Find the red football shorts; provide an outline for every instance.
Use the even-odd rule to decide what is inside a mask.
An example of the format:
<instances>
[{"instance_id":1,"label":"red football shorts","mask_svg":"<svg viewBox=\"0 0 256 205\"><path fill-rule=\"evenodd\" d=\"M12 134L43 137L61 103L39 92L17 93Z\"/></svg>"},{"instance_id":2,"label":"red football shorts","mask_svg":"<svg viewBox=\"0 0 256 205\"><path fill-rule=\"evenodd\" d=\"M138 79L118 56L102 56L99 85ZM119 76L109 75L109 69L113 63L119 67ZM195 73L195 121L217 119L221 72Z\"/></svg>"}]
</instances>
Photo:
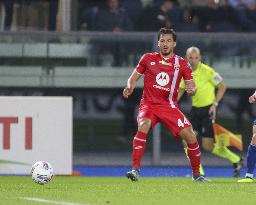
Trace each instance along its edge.
<instances>
[{"instance_id":1,"label":"red football shorts","mask_svg":"<svg viewBox=\"0 0 256 205\"><path fill-rule=\"evenodd\" d=\"M151 123L152 128L159 122L163 123L177 140L181 139L179 135L178 134L181 130L187 127L191 127L192 126L185 116L179 109L178 107L172 109L170 105L154 105L145 103L141 103L139 107L137 119L138 123L141 119L147 118L150 119L152 124Z\"/></svg>"}]
</instances>

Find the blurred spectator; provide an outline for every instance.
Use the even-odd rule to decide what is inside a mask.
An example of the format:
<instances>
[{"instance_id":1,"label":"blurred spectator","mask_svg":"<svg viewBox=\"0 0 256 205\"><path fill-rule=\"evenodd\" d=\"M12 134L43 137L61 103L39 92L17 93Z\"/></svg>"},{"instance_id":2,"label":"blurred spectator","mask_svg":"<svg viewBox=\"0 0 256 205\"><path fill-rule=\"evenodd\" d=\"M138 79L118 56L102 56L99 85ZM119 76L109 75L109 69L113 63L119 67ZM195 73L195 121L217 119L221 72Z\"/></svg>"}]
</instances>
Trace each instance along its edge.
<instances>
[{"instance_id":1,"label":"blurred spectator","mask_svg":"<svg viewBox=\"0 0 256 205\"><path fill-rule=\"evenodd\" d=\"M199 32L199 24L197 20L192 18L191 9L190 4L189 6L183 3L183 7L180 7L178 9L181 10L180 13L182 14L182 18L179 19L181 19L180 22L175 25L175 29L176 31L185 32ZM177 10L177 7L176 6L175 11ZM175 12L171 12L174 13L176 13ZM182 10L180 9L182 8Z\"/></svg>"},{"instance_id":2,"label":"blurred spectator","mask_svg":"<svg viewBox=\"0 0 256 205\"><path fill-rule=\"evenodd\" d=\"M4 8L4 30L18 30L22 29L39 30L56 30L56 19L58 8L58 4L59 0L2 0Z\"/></svg>"},{"instance_id":3,"label":"blurred spectator","mask_svg":"<svg viewBox=\"0 0 256 205\"><path fill-rule=\"evenodd\" d=\"M16 17L17 27L20 28L28 30L48 30L48 25L49 7L48 2L44 0L35 0L37 1L29 0L17 0L18 6L16 12Z\"/></svg>"},{"instance_id":4,"label":"blurred spectator","mask_svg":"<svg viewBox=\"0 0 256 205\"><path fill-rule=\"evenodd\" d=\"M79 0L79 29L82 30L96 30L96 21L100 10L106 6L106 0L96 0L98 1L93 0L89 0L83 1L85 0Z\"/></svg>"},{"instance_id":5,"label":"blurred spectator","mask_svg":"<svg viewBox=\"0 0 256 205\"><path fill-rule=\"evenodd\" d=\"M98 14L96 17L96 27L92 30L103 31L118 32L125 31L129 31L133 29L132 23L125 9L119 6L119 0L106 0L107 7L98 12ZM98 44L97 49L94 49L95 55L97 56L96 63L97 65L101 65L104 60L100 59L105 56L106 56L110 53L113 58L113 60L111 63L112 66L121 66L124 62L128 62L128 53L130 49L130 45L124 41L120 42L115 39L109 39L108 42L105 38L102 42L94 42L94 44ZM110 60L106 60L109 62Z\"/></svg>"},{"instance_id":6,"label":"blurred spectator","mask_svg":"<svg viewBox=\"0 0 256 205\"><path fill-rule=\"evenodd\" d=\"M91 7L95 7L95 6L100 8L105 6L106 2L105 4L106 0L85 0L87 1L83 0L78 0L79 4L82 9L90 8Z\"/></svg>"},{"instance_id":7,"label":"blurred spectator","mask_svg":"<svg viewBox=\"0 0 256 205\"><path fill-rule=\"evenodd\" d=\"M10 30L11 28L13 16L13 9L15 0L2 0L4 7L5 11L4 26L4 30Z\"/></svg>"},{"instance_id":8,"label":"blurred spectator","mask_svg":"<svg viewBox=\"0 0 256 205\"><path fill-rule=\"evenodd\" d=\"M107 8L99 12L97 19L96 26L97 24L96 30L103 31L111 31L115 32L122 31L127 31L132 30L132 23L129 17L124 8L119 7L119 1L117 0L107 0Z\"/></svg>"},{"instance_id":9,"label":"blurred spectator","mask_svg":"<svg viewBox=\"0 0 256 205\"><path fill-rule=\"evenodd\" d=\"M96 20L99 12L99 8L98 6L95 6L87 8L82 8L80 20L79 24L80 30L95 30L96 24Z\"/></svg>"},{"instance_id":10,"label":"blurred spectator","mask_svg":"<svg viewBox=\"0 0 256 205\"><path fill-rule=\"evenodd\" d=\"M149 6L153 6L153 0L140 0L142 4L142 7L145 8Z\"/></svg>"},{"instance_id":11,"label":"blurred spectator","mask_svg":"<svg viewBox=\"0 0 256 205\"><path fill-rule=\"evenodd\" d=\"M232 7L233 11L232 13L234 18L234 21L236 21L243 31L256 31L256 22L255 24L256 18L256 0L228 0L228 4Z\"/></svg>"},{"instance_id":12,"label":"blurred spectator","mask_svg":"<svg viewBox=\"0 0 256 205\"><path fill-rule=\"evenodd\" d=\"M58 10L58 0L48 0L49 6L49 10L48 25L48 30L53 31L57 30L56 29L57 16Z\"/></svg>"},{"instance_id":13,"label":"blurred spectator","mask_svg":"<svg viewBox=\"0 0 256 205\"><path fill-rule=\"evenodd\" d=\"M214 32L235 32L237 28L236 27L231 21L231 17L229 7L224 3L226 2L215 0L207 0L207 7L201 6L192 8L192 18L197 20L199 24L201 31Z\"/></svg>"},{"instance_id":14,"label":"blurred spectator","mask_svg":"<svg viewBox=\"0 0 256 205\"><path fill-rule=\"evenodd\" d=\"M143 12L139 20L137 27L138 30L143 31L155 31L160 30L158 29L162 27L171 28L175 27L173 26L178 23L180 17L180 13L176 13L176 15L171 15L175 10L175 4L173 0L165 0L161 2L159 6L150 7L146 7Z\"/></svg>"},{"instance_id":15,"label":"blurred spectator","mask_svg":"<svg viewBox=\"0 0 256 205\"><path fill-rule=\"evenodd\" d=\"M136 22L141 14L143 6L142 2L140 1L142 0L120 0L120 6L124 8L125 8L126 11L134 26L134 22Z\"/></svg>"},{"instance_id":16,"label":"blurred spectator","mask_svg":"<svg viewBox=\"0 0 256 205\"><path fill-rule=\"evenodd\" d=\"M199 0L178 0L178 1L181 6L192 7L207 7L208 3L208 1L206 0L205 1ZM226 5L226 1L228 0L215 0L215 3L222 5Z\"/></svg>"}]
</instances>

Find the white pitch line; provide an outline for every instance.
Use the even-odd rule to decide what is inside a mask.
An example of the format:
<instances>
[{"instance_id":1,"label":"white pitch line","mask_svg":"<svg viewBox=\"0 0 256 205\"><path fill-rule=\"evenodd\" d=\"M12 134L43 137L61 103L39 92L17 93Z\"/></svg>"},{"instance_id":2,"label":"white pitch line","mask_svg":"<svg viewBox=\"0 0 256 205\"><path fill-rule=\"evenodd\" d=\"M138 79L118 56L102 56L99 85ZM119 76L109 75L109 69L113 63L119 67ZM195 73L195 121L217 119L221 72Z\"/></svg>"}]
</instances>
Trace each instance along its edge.
<instances>
[{"instance_id":1,"label":"white pitch line","mask_svg":"<svg viewBox=\"0 0 256 205\"><path fill-rule=\"evenodd\" d=\"M49 200L40 198L26 197L20 197L20 199L24 199L25 200L38 202L51 204L62 205L91 205L89 204L73 203L73 202L57 201Z\"/></svg>"}]
</instances>

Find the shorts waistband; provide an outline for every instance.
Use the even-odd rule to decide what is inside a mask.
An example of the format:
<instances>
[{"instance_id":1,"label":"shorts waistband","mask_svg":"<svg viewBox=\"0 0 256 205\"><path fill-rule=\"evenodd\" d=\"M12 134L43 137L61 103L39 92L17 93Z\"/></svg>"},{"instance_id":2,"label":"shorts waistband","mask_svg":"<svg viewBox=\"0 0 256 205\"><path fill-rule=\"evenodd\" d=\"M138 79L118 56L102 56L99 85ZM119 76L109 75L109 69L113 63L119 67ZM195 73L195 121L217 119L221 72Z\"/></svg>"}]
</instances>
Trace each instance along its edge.
<instances>
[{"instance_id":1,"label":"shorts waistband","mask_svg":"<svg viewBox=\"0 0 256 205\"><path fill-rule=\"evenodd\" d=\"M200 110L201 109L208 109L213 105L207 105L209 106L198 107L192 106L192 109Z\"/></svg>"}]
</instances>

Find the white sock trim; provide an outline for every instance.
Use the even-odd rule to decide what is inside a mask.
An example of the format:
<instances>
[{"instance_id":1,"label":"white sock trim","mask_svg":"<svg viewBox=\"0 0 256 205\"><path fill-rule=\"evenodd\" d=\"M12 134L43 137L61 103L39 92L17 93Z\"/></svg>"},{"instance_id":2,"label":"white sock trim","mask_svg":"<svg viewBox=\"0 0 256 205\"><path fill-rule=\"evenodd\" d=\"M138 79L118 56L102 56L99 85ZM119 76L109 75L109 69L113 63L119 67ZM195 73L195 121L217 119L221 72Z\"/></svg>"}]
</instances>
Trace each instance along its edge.
<instances>
[{"instance_id":1,"label":"white sock trim","mask_svg":"<svg viewBox=\"0 0 256 205\"><path fill-rule=\"evenodd\" d=\"M135 137L134 138L134 139L139 141L146 142L146 140Z\"/></svg>"},{"instance_id":2,"label":"white sock trim","mask_svg":"<svg viewBox=\"0 0 256 205\"><path fill-rule=\"evenodd\" d=\"M186 148L189 150L195 150L199 149L199 144L196 148L192 149L188 147Z\"/></svg>"}]
</instances>

